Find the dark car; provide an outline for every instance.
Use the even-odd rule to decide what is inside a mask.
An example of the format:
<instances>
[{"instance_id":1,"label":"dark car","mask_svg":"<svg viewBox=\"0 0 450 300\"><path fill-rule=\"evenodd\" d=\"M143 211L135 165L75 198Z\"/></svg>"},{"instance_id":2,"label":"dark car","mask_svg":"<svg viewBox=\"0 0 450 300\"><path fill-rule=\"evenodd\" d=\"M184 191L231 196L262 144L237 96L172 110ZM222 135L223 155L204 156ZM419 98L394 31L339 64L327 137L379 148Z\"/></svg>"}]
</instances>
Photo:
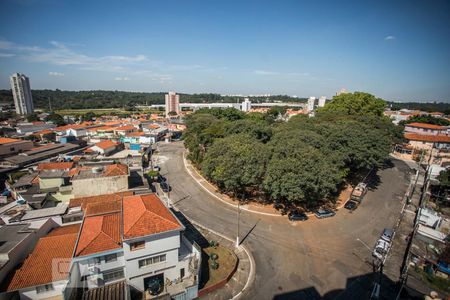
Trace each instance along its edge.
<instances>
[{"instance_id":1,"label":"dark car","mask_svg":"<svg viewBox=\"0 0 450 300\"><path fill-rule=\"evenodd\" d=\"M318 218L324 218L333 217L336 213L333 211L329 209L320 209L315 212L315 216Z\"/></svg>"},{"instance_id":2,"label":"dark car","mask_svg":"<svg viewBox=\"0 0 450 300\"><path fill-rule=\"evenodd\" d=\"M171 189L168 183L164 181L162 182L160 182L160 186L163 192L167 193L170 192Z\"/></svg>"},{"instance_id":3,"label":"dark car","mask_svg":"<svg viewBox=\"0 0 450 300\"><path fill-rule=\"evenodd\" d=\"M350 200L349 201L348 200L344 206L346 209L350 210L354 210L358 207L358 203L356 201Z\"/></svg>"},{"instance_id":4,"label":"dark car","mask_svg":"<svg viewBox=\"0 0 450 300\"><path fill-rule=\"evenodd\" d=\"M309 218L308 217L304 212L295 211L293 211L288 214L289 221L305 221Z\"/></svg>"}]
</instances>

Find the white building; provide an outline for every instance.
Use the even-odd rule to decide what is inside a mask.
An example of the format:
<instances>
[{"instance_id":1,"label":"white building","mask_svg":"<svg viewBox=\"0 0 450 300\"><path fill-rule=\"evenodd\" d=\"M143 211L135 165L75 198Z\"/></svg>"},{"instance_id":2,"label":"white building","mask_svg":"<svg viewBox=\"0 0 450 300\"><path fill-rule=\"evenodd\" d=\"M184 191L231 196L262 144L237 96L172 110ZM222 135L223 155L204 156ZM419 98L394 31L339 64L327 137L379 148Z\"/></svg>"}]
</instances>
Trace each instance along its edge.
<instances>
[{"instance_id":1,"label":"white building","mask_svg":"<svg viewBox=\"0 0 450 300\"><path fill-rule=\"evenodd\" d=\"M307 108L308 112L312 112L314 109L316 98L317 97L309 97L307 103Z\"/></svg>"},{"instance_id":2,"label":"white building","mask_svg":"<svg viewBox=\"0 0 450 300\"><path fill-rule=\"evenodd\" d=\"M169 113L174 112L178 115L180 113L179 96L174 92L169 92L169 93L165 95L165 111L166 117L169 116Z\"/></svg>"},{"instance_id":3,"label":"white building","mask_svg":"<svg viewBox=\"0 0 450 300\"><path fill-rule=\"evenodd\" d=\"M321 96L318 101L318 107L324 107L326 102L326 98L325 96Z\"/></svg>"},{"instance_id":4,"label":"white building","mask_svg":"<svg viewBox=\"0 0 450 300\"><path fill-rule=\"evenodd\" d=\"M242 101L241 110L244 112L249 112L251 109L251 100L250 102L249 98L245 98L243 102Z\"/></svg>"},{"instance_id":5,"label":"white building","mask_svg":"<svg viewBox=\"0 0 450 300\"><path fill-rule=\"evenodd\" d=\"M11 87L13 95L16 113L20 115L26 115L30 114L34 112L34 107L29 80L29 78L24 75L19 73L14 73L10 78Z\"/></svg>"}]
</instances>

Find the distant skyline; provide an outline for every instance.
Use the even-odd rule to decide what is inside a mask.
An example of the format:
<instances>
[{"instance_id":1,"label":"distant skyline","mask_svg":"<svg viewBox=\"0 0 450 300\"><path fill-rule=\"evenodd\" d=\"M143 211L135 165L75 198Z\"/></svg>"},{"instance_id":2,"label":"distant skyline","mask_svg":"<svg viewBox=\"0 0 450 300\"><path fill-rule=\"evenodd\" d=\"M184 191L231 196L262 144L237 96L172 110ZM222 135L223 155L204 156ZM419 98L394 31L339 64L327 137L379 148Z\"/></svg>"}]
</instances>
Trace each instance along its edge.
<instances>
[{"instance_id":1,"label":"distant skyline","mask_svg":"<svg viewBox=\"0 0 450 300\"><path fill-rule=\"evenodd\" d=\"M443 0L425 1L180 1L74 1L50 0L0 0L0 89L10 89L9 76L17 72L28 75L32 89L90 90L94 89L151 92L242 94L284 94L304 97L325 95L329 98L342 88L352 91L365 91L389 101L427 101L450 102L450 1Z\"/></svg>"}]
</instances>

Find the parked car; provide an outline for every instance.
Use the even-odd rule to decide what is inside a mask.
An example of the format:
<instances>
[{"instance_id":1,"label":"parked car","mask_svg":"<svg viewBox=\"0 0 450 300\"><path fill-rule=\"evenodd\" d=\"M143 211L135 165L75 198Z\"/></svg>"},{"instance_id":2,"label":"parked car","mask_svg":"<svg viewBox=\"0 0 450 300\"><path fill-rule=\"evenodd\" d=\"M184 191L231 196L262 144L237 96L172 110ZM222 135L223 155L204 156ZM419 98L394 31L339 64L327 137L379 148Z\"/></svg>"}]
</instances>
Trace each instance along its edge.
<instances>
[{"instance_id":1,"label":"parked car","mask_svg":"<svg viewBox=\"0 0 450 300\"><path fill-rule=\"evenodd\" d=\"M329 209L320 209L315 212L315 216L318 218L324 218L333 217L336 213L333 211Z\"/></svg>"},{"instance_id":2,"label":"parked car","mask_svg":"<svg viewBox=\"0 0 450 300\"><path fill-rule=\"evenodd\" d=\"M394 230L393 229L385 228L383 231L382 236L381 234L381 239L382 239L388 242L389 243L391 243L394 233Z\"/></svg>"},{"instance_id":3,"label":"parked car","mask_svg":"<svg viewBox=\"0 0 450 300\"><path fill-rule=\"evenodd\" d=\"M168 183L164 181L162 181L161 183L160 181L160 186L163 191L163 192L167 193L170 192L171 189Z\"/></svg>"},{"instance_id":4,"label":"parked car","mask_svg":"<svg viewBox=\"0 0 450 300\"><path fill-rule=\"evenodd\" d=\"M365 195L367 192L367 184L362 182L360 182L353 190L350 199L356 201L357 201L360 203L363 199Z\"/></svg>"},{"instance_id":5,"label":"parked car","mask_svg":"<svg viewBox=\"0 0 450 300\"><path fill-rule=\"evenodd\" d=\"M377 242L372 253L372 256L381 260L383 260L387 253L388 253L390 245L389 243L382 239L381 239L377 241Z\"/></svg>"},{"instance_id":6,"label":"parked car","mask_svg":"<svg viewBox=\"0 0 450 300\"><path fill-rule=\"evenodd\" d=\"M359 203L355 201L351 200L348 200L344 206L346 209L351 210L355 210L358 206Z\"/></svg>"},{"instance_id":7,"label":"parked car","mask_svg":"<svg viewBox=\"0 0 450 300\"><path fill-rule=\"evenodd\" d=\"M297 211L293 211L288 214L289 221L305 221L309 218L308 217L304 212Z\"/></svg>"}]
</instances>

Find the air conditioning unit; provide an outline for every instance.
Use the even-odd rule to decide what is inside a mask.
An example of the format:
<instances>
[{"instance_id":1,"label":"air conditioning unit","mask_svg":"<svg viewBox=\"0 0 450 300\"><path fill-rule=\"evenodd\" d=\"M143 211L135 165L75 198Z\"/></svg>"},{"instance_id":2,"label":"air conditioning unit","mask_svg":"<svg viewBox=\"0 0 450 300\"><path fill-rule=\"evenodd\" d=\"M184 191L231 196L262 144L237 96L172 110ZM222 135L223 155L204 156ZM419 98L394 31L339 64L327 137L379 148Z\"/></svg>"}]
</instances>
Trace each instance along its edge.
<instances>
[{"instance_id":1,"label":"air conditioning unit","mask_svg":"<svg viewBox=\"0 0 450 300\"><path fill-rule=\"evenodd\" d=\"M91 274L95 274L99 273L99 268L97 266L93 265L94 266L88 266L88 270Z\"/></svg>"}]
</instances>

